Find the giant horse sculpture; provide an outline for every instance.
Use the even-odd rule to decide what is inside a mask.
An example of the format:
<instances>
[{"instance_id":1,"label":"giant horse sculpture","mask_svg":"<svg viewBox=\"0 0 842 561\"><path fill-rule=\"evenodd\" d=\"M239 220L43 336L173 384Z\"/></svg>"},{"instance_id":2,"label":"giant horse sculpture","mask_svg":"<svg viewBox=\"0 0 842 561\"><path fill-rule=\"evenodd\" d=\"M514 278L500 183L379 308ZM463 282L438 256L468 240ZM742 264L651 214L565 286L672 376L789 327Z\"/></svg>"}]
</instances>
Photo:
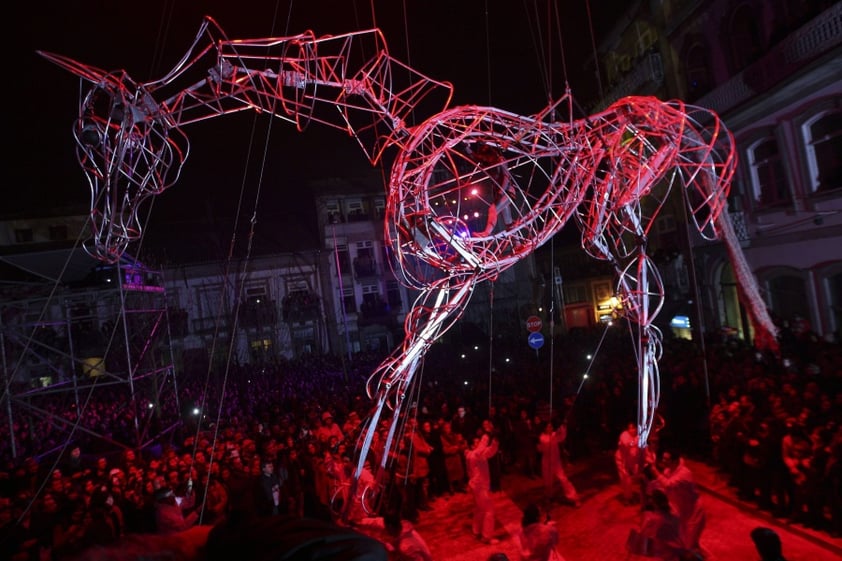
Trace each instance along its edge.
<instances>
[{"instance_id":1,"label":"giant horse sculpture","mask_svg":"<svg viewBox=\"0 0 842 561\"><path fill-rule=\"evenodd\" d=\"M616 290L626 317L637 326L639 444L645 447L658 403L661 333L652 323L664 300L664 286L647 248L647 239L659 211L673 189L680 189L691 221L704 237L723 239L741 284L743 300L753 317L758 346L774 347L775 333L726 213L727 197L736 162L733 137L711 110L649 97L626 97L587 119L573 120L570 92L534 116L522 116L491 107L467 106L449 108L453 86L428 78L389 56L382 33L377 29L318 38L309 32L297 36L230 41L211 18L205 18L190 49L172 70L161 79L137 84L124 71L106 72L53 53L39 53L93 85L81 99L74 129L78 158L90 182L92 238L85 248L101 261L115 262L143 230L137 215L144 202L174 184L190 150L183 126L246 109L268 113L303 130L311 121L335 127L356 138L372 165L378 163L387 147L397 149L387 188L385 235L397 258L396 274L421 293L405 318L405 341L372 374L366 387L373 404L358 440L354 478L357 482L369 457L380 420L389 425L378 470L386 470L390 450L402 427L402 405L427 348L460 318L477 283L492 280L546 242L572 219L581 228L583 248L593 257L611 263L617 275ZM433 115L417 124L410 124L422 110ZM193 81L188 77L198 69L203 73Z\"/></svg>"}]
</instances>

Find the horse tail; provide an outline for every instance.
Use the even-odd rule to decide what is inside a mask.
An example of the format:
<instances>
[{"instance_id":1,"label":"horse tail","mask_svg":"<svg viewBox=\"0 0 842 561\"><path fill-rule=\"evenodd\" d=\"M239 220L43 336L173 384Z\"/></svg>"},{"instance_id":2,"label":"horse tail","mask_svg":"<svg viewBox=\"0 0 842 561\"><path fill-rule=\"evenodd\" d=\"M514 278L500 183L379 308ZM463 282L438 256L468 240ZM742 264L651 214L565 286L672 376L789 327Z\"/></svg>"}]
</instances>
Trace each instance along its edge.
<instances>
[{"instance_id":1,"label":"horse tail","mask_svg":"<svg viewBox=\"0 0 842 561\"><path fill-rule=\"evenodd\" d=\"M741 301L747 309L755 331L754 344L757 348L771 351L777 355L779 351L777 336L777 329L760 294L759 287L742 250L728 212L721 212L716 218L716 225L729 257L737 281L738 291Z\"/></svg>"}]
</instances>

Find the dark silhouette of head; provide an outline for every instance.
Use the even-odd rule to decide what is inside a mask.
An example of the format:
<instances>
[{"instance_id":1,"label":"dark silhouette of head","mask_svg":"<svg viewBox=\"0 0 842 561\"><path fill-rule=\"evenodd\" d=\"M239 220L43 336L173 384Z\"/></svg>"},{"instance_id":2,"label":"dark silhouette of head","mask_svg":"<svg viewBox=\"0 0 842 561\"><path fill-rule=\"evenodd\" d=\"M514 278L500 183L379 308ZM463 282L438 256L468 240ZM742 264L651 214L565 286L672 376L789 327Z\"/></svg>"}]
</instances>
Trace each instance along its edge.
<instances>
[{"instance_id":1,"label":"dark silhouette of head","mask_svg":"<svg viewBox=\"0 0 842 561\"><path fill-rule=\"evenodd\" d=\"M785 561L782 552L782 545L779 535L772 529L765 527L756 527L750 532L750 536L755 545L757 551L761 556L761 561Z\"/></svg>"},{"instance_id":2,"label":"dark silhouette of head","mask_svg":"<svg viewBox=\"0 0 842 561\"><path fill-rule=\"evenodd\" d=\"M522 527L525 527L531 524L538 522L540 518L540 510L538 506L533 503L528 504L523 512L522 521Z\"/></svg>"},{"instance_id":3,"label":"dark silhouette of head","mask_svg":"<svg viewBox=\"0 0 842 561\"><path fill-rule=\"evenodd\" d=\"M659 511L666 512L670 510L670 506L669 501L667 496L661 489L656 489L652 491L650 498L652 506L654 510Z\"/></svg>"}]
</instances>

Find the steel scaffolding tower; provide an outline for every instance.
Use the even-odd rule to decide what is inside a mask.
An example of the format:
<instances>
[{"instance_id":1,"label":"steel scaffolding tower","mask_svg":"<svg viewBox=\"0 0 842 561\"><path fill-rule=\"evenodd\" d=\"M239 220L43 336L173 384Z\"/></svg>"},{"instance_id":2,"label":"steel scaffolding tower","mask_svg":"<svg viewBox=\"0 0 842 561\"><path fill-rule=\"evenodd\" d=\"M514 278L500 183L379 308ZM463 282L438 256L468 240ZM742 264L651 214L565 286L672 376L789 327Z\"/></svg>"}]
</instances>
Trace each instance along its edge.
<instances>
[{"instance_id":1,"label":"steel scaffolding tower","mask_svg":"<svg viewBox=\"0 0 842 561\"><path fill-rule=\"evenodd\" d=\"M69 441L85 443L85 450L141 449L157 442L180 422L181 414L168 319L166 294L161 273L125 259L113 265L95 267L88 279L77 286L54 287L28 284L5 291L0 299L0 363L4 384L2 401L9 424L10 451L13 457L35 451L57 451Z\"/></svg>"}]
</instances>

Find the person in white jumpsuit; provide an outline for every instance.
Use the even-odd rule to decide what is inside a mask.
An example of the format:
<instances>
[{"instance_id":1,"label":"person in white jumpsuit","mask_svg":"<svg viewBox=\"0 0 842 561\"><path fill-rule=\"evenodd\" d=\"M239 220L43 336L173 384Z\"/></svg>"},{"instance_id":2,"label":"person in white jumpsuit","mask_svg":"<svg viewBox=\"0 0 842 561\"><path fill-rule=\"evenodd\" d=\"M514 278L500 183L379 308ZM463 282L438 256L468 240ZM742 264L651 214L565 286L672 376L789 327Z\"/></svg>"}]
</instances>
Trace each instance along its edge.
<instances>
[{"instance_id":1,"label":"person in white jumpsuit","mask_svg":"<svg viewBox=\"0 0 842 561\"><path fill-rule=\"evenodd\" d=\"M538 449L541 455L541 470L546 496L548 498L553 496L556 480L560 483L563 496L568 502L576 507L580 506L580 500L577 491L566 475L561 458L560 445L565 441L567 433L566 423L561 424L556 430L551 422L547 422L543 431L539 438Z\"/></svg>"},{"instance_id":2,"label":"person in white jumpsuit","mask_svg":"<svg viewBox=\"0 0 842 561\"><path fill-rule=\"evenodd\" d=\"M498 539L494 538L495 517L493 500L491 494L491 482L488 463L488 459L495 455L498 449L498 441L485 433L480 437L474 437L472 447L465 452L468 480L468 486L473 495L475 504L472 528L474 535L483 542L489 544L499 543Z\"/></svg>"},{"instance_id":3,"label":"person in white jumpsuit","mask_svg":"<svg viewBox=\"0 0 842 561\"><path fill-rule=\"evenodd\" d=\"M706 513L702 503L700 493L694 481L693 475L682 459L679 453L673 450L664 450L661 456L660 471L656 468L652 467L649 473L652 479L649 490L660 489L667 495L670 504L680 521L681 538L686 549L701 552L699 540L706 523Z\"/></svg>"},{"instance_id":4,"label":"person in white jumpsuit","mask_svg":"<svg viewBox=\"0 0 842 561\"><path fill-rule=\"evenodd\" d=\"M638 445L638 432L636 424L630 422L620 435L614 457L621 489L621 501L627 505L636 503L640 498L640 492L638 476L641 468L641 451Z\"/></svg>"}]
</instances>

